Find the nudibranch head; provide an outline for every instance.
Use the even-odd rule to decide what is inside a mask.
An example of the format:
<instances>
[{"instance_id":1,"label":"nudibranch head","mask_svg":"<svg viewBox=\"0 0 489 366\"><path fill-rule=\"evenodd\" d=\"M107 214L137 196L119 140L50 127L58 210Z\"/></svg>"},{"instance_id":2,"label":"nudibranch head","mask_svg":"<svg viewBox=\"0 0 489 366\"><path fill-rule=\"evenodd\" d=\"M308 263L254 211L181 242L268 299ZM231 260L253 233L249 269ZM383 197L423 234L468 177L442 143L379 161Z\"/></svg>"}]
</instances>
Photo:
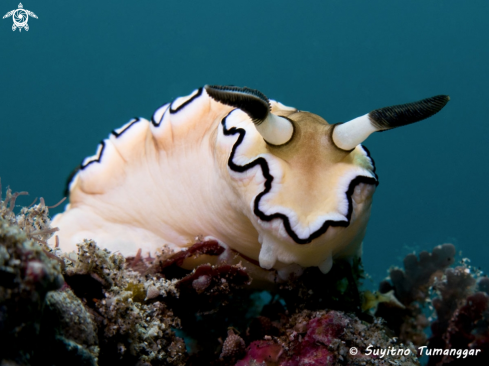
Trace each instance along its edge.
<instances>
[{"instance_id":1,"label":"nudibranch head","mask_svg":"<svg viewBox=\"0 0 489 366\"><path fill-rule=\"evenodd\" d=\"M95 157L86 158L70 183L70 204L65 212L55 217L53 224L60 227L61 246L68 250L84 238L95 239L99 245L132 256L140 249L153 252L167 244L177 248L189 247L196 235L210 235L265 269L317 266L324 272L330 271L333 259L359 255L370 212L372 196L378 183L374 163L367 149L360 144L372 132L389 129L418 121L438 112L449 99L445 96L433 97L420 102L379 109L344 124L330 124L317 115L285 106L252 89L222 86L206 86L184 98L180 98L156 111L151 122L141 119L133 120L110 135L100 146Z\"/></svg>"},{"instance_id":2,"label":"nudibranch head","mask_svg":"<svg viewBox=\"0 0 489 366\"><path fill-rule=\"evenodd\" d=\"M370 214L371 198L378 183L374 164L367 149L359 144L370 134L377 130L383 130L418 121L435 113L445 105L449 98L441 96L415 103L376 110L366 116L343 124L331 125L317 115L286 107L274 101L269 102L263 94L246 88L205 86L210 96L220 102L239 108L226 117L223 122L225 133L240 135L241 142L234 145L228 165L246 197L252 213L249 217L259 234L260 249L259 262L262 267L269 268L284 264L296 263L302 266L318 266L324 273L330 270L333 258L358 254ZM248 117L256 124L256 130L232 129L228 125L240 126ZM281 136L271 143L272 137ZM263 112L270 103L271 109ZM260 171L256 172L255 166L260 166Z\"/></svg>"}]
</instances>

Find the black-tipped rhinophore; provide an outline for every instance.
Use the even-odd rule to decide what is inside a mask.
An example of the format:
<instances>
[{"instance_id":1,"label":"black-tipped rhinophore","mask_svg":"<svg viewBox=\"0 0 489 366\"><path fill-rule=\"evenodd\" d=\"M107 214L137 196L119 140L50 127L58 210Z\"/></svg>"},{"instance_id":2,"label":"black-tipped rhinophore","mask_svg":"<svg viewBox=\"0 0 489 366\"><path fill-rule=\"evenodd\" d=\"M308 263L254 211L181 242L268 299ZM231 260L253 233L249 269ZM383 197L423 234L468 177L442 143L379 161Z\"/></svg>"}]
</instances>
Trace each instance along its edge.
<instances>
[{"instance_id":1,"label":"black-tipped rhinophore","mask_svg":"<svg viewBox=\"0 0 489 366\"><path fill-rule=\"evenodd\" d=\"M447 103L450 99L449 96L443 95L440 95L424 99L420 101L416 102L377 109L369 113L369 117L373 125L380 130L385 130L406 125L417 122L432 116L441 110Z\"/></svg>"},{"instance_id":2,"label":"black-tipped rhinophore","mask_svg":"<svg viewBox=\"0 0 489 366\"><path fill-rule=\"evenodd\" d=\"M205 89L209 96L221 103L240 109L246 113L256 125L261 124L267 117L270 111L270 104L268 99L264 94L257 90L251 89L246 87L226 86L206 85Z\"/></svg>"}]
</instances>

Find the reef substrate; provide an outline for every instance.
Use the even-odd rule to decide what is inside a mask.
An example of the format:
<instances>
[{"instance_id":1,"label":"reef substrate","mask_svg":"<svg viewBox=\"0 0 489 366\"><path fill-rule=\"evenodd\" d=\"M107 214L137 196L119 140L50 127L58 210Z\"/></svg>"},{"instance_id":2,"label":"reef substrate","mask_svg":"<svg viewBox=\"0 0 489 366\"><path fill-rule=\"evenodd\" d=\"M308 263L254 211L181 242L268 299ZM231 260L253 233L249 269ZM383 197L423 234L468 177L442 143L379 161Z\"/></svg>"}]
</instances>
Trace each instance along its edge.
<instances>
[{"instance_id":1,"label":"reef substrate","mask_svg":"<svg viewBox=\"0 0 489 366\"><path fill-rule=\"evenodd\" d=\"M486 362L489 354L489 311L488 300L489 280L473 269L464 261L454 268L455 248L447 244L416 256L408 255L404 262L404 270L392 267L389 279L381 283L378 294L373 296L359 290L363 274L360 262L337 261L326 276L315 268L308 268L299 276L292 276L288 281L269 285L265 290L256 286L247 268L241 264L217 263L202 263L191 271L181 266L186 257L218 257L223 250L217 242L198 239L187 251L174 253L165 247L156 257L143 257L141 253L130 259L101 249L91 239L78 243L78 253L63 253L46 245L46 240L57 231L50 227L48 207L42 201L14 212L16 198L21 194L8 191L0 205L0 366L59 365L131 365L142 366L177 365L251 366L354 365L419 365L419 346L428 349L481 349L480 355L469 359L477 363ZM442 354L428 357L428 365L463 365L463 359ZM431 337L425 334L427 327L431 327Z\"/></svg>"}]
</instances>

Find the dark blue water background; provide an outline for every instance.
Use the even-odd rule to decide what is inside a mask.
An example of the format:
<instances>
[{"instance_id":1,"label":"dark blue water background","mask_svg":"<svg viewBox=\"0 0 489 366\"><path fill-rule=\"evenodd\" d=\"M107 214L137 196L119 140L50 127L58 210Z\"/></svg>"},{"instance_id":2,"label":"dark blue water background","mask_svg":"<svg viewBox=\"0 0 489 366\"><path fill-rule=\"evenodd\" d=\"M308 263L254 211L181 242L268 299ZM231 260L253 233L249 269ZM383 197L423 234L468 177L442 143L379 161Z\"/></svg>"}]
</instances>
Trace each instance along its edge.
<instances>
[{"instance_id":1,"label":"dark blue water background","mask_svg":"<svg viewBox=\"0 0 489 366\"><path fill-rule=\"evenodd\" d=\"M12 18L0 20L0 176L4 185L30 192L30 197L20 197L19 204L28 205L35 196L44 196L49 205L61 200L66 178L83 157L93 154L99 141L134 116L150 117L157 107L206 83L247 86L258 89L271 98L320 115L330 122L346 121L380 107L412 101L438 94L449 94L452 100L439 115L421 123L370 137L366 142L376 162L380 181L364 246L366 268L376 281L382 278L391 264L400 265L404 255L413 250L427 249L444 242L453 242L476 265L488 270L488 173L487 150L489 131L489 25L489 2L481 0L343 1L300 1L270 0L224 1L210 0L188 1L27 1L22 4L40 17L29 21L30 31L11 31ZM17 8L17 2L1 0L0 15Z\"/></svg>"}]
</instances>

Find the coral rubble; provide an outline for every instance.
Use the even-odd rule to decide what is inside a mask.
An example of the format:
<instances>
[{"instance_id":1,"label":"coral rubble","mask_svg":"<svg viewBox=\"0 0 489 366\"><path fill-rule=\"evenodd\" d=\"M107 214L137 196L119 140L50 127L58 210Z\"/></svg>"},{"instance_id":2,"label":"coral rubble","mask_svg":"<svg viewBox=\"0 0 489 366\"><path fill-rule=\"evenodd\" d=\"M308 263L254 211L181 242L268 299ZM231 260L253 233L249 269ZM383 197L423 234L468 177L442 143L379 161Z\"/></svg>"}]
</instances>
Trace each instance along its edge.
<instances>
[{"instance_id":1,"label":"coral rubble","mask_svg":"<svg viewBox=\"0 0 489 366\"><path fill-rule=\"evenodd\" d=\"M252 342L248 348L246 356L235 365L238 366L265 365L290 366L313 365L419 365L414 347L407 345L396 345L385 333L380 321L368 324L351 315L338 311L320 311L314 312L305 310L294 315L288 319L279 337L266 337L269 339ZM379 350L387 350L381 354Z\"/></svg>"},{"instance_id":2,"label":"coral rubble","mask_svg":"<svg viewBox=\"0 0 489 366\"><path fill-rule=\"evenodd\" d=\"M27 208L22 208L18 214L14 213L15 200L20 194L7 190L6 199L0 201L0 343L0 364L18 366L41 364L62 365L107 365L116 362L121 365L184 365L187 356L184 341L176 336L172 328L178 328L180 322L161 301L146 299L148 293L156 290L161 298L167 295L179 296L173 282L169 280L144 276L125 265L125 258L100 249L91 241L87 240L79 244L79 251L68 256L46 247L46 240L57 230L49 227L48 208L42 199L40 204Z\"/></svg>"},{"instance_id":3,"label":"coral rubble","mask_svg":"<svg viewBox=\"0 0 489 366\"><path fill-rule=\"evenodd\" d=\"M60 270L61 266L59 262L50 258L39 245L28 238L26 234L19 227L0 217L0 330L1 358L14 362L20 365L27 364L34 355L34 348L26 349L24 343L35 345L40 341L41 320L46 296L48 292L60 288L64 282Z\"/></svg>"},{"instance_id":4,"label":"coral rubble","mask_svg":"<svg viewBox=\"0 0 489 366\"><path fill-rule=\"evenodd\" d=\"M49 248L45 242L58 230L50 227L49 208L44 202L15 211L15 199L26 192L13 193L9 188L4 200L0 199L0 366L29 366L38 364L84 366L124 365L145 366L234 366L377 365L418 365L421 351L428 355L428 366L463 365L466 359L449 350L458 349L472 355L478 350L476 362L489 364L489 279L470 267L466 260L454 269L455 247L450 244L439 245L431 253L409 254L404 261L404 269L391 268L389 279L380 284L378 294L359 291L363 274L361 260L337 261L328 274L323 274L316 267L284 272L263 270L244 257L215 241L199 238L188 248L174 254L167 246L153 258L140 253L129 258L99 248L95 242L87 239L77 245L78 253L61 253L57 247ZM376 308L375 317L366 310ZM425 333L430 326L431 336Z\"/></svg>"},{"instance_id":5,"label":"coral rubble","mask_svg":"<svg viewBox=\"0 0 489 366\"><path fill-rule=\"evenodd\" d=\"M179 322L162 302L146 300L148 290L155 288L163 298L169 293L174 295L178 294L173 282L163 279L145 278L138 273L126 269L125 260L122 256L98 248L93 241L85 240L79 247L77 257L71 265L67 266L65 273L66 282L87 306L87 310L92 314L93 323L97 327L100 351L99 364L108 364L116 358L120 364L129 365L144 362L154 365L181 365L185 359L186 353L182 340L175 336L172 327L179 327Z\"/></svg>"}]
</instances>

